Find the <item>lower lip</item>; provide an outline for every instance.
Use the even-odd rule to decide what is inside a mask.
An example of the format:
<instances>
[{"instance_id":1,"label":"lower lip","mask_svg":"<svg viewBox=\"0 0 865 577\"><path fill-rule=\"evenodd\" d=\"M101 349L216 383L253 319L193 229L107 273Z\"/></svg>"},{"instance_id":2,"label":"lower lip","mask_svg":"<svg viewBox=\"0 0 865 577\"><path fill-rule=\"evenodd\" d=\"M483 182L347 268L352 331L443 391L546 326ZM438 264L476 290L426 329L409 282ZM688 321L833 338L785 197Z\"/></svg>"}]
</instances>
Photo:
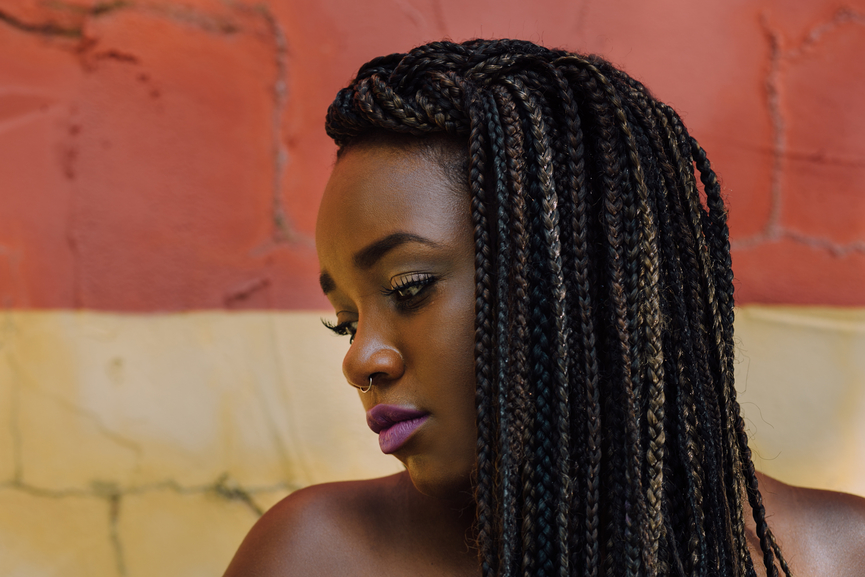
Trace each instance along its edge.
<instances>
[{"instance_id":1,"label":"lower lip","mask_svg":"<svg viewBox=\"0 0 865 577\"><path fill-rule=\"evenodd\" d=\"M382 430L379 434L379 444L381 449L384 454L392 454L401 448L415 431L419 427L428 419L429 415L424 416L409 420L398 422L386 429Z\"/></svg>"}]
</instances>

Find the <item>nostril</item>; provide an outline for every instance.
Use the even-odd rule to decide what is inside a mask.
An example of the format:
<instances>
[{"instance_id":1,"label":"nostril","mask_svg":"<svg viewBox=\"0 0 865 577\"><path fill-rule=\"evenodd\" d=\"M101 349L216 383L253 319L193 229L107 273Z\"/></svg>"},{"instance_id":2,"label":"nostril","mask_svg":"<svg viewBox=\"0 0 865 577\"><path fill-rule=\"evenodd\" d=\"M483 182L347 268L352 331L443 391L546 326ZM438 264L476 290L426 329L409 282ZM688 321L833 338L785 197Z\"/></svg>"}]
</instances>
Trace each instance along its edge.
<instances>
[{"instance_id":1,"label":"nostril","mask_svg":"<svg viewBox=\"0 0 865 577\"><path fill-rule=\"evenodd\" d=\"M383 385L401 377L405 369L402 355L399 350L379 339L372 338L368 332L363 338L359 338L346 354L343 363L343 372L349 384L359 389L366 389L372 386Z\"/></svg>"}]
</instances>

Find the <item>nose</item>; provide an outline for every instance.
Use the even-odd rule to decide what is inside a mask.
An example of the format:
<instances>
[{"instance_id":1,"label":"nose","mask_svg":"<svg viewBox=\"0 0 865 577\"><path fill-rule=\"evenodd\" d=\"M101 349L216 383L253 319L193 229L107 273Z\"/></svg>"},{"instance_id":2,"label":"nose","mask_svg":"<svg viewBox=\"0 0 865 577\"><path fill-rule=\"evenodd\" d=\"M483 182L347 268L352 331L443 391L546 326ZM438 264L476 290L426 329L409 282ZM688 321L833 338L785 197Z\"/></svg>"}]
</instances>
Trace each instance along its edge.
<instances>
[{"instance_id":1,"label":"nose","mask_svg":"<svg viewBox=\"0 0 865 577\"><path fill-rule=\"evenodd\" d=\"M403 375L405 368L403 357L399 350L387 337L386 332L372 324L360 322L352 344L343 361L343 373L349 384L361 389L365 388L369 385L371 377L373 384L380 386L398 379Z\"/></svg>"}]
</instances>

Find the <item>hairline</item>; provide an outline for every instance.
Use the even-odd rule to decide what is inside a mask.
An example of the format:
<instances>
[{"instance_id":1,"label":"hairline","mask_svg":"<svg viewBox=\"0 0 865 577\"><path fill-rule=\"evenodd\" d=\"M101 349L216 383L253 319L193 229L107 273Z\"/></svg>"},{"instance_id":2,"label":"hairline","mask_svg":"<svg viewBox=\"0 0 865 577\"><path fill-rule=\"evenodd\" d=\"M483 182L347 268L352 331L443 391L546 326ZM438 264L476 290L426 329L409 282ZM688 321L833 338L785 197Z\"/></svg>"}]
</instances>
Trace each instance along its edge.
<instances>
[{"instance_id":1,"label":"hairline","mask_svg":"<svg viewBox=\"0 0 865 577\"><path fill-rule=\"evenodd\" d=\"M421 158L435 163L442 171L448 182L450 189L458 195L469 195L468 158L468 140L466 136L453 135L442 132L419 135L397 132L379 128L375 128L360 133L344 144L337 150L337 162L348 150L355 149L359 150L376 147L386 147L409 153L417 153Z\"/></svg>"}]
</instances>

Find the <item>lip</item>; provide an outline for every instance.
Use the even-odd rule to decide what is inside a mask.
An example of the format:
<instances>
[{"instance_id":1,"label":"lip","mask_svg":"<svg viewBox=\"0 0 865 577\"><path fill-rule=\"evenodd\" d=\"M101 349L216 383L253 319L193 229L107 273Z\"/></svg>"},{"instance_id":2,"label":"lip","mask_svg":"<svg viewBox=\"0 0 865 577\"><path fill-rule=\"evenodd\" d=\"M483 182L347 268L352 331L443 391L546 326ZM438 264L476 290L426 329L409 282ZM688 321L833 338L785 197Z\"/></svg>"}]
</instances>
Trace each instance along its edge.
<instances>
[{"instance_id":1,"label":"lip","mask_svg":"<svg viewBox=\"0 0 865 577\"><path fill-rule=\"evenodd\" d=\"M405 444L416 429L420 427L429 417L429 413L409 407L379 404L368 411L366 415L367 423L371 430L379 435L379 444L383 453L392 454Z\"/></svg>"}]
</instances>

